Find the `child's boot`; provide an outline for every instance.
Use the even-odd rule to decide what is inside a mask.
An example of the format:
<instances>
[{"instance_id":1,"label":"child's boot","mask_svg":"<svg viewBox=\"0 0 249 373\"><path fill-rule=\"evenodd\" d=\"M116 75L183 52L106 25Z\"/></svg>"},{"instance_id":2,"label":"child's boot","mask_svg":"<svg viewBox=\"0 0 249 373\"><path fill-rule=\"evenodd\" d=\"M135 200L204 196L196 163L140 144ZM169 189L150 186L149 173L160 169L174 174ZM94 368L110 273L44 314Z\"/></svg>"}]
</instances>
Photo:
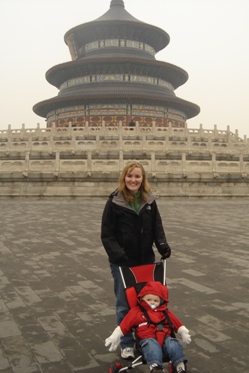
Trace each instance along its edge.
<instances>
[{"instance_id":1,"label":"child's boot","mask_svg":"<svg viewBox=\"0 0 249 373\"><path fill-rule=\"evenodd\" d=\"M150 373L157 373L162 372L162 373L166 371L162 368L162 367L155 363L154 363L150 365Z\"/></svg>"},{"instance_id":2,"label":"child's boot","mask_svg":"<svg viewBox=\"0 0 249 373\"><path fill-rule=\"evenodd\" d=\"M176 367L176 372L179 373L186 373L185 366L186 365L182 362L181 362L177 364Z\"/></svg>"}]
</instances>

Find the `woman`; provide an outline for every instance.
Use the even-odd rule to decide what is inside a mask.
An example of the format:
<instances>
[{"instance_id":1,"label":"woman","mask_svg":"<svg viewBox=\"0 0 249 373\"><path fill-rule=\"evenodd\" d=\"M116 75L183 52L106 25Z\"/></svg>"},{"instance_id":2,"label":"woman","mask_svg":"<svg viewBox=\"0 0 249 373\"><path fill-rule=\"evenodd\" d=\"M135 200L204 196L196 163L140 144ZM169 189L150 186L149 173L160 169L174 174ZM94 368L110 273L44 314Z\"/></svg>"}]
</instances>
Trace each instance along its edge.
<instances>
[{"instance_id":1,"label":"woman","mask_svg":"<svg viewBox=\"0 0 249 373\"><path fill-rule=\"evenodd\" d=\"M120 275L119 266L133 266L154 263L155 259L155 255L152 247L154 243L162 256L167 258L171 255L171 250L167 242L155 198L151 193L144 168L140 163L134 161L127 164L124 168L119 178L118 189L110 195L105 207L102 218L101 237L103 245L108 255L112 274L114 281L114 290L116 298L116 308L117 324L119 325L129 310L125 295L123 283ZM125 359L134 358L134 340L131 333L121 338L121 357Z\"/></svg>"}]
</instances>

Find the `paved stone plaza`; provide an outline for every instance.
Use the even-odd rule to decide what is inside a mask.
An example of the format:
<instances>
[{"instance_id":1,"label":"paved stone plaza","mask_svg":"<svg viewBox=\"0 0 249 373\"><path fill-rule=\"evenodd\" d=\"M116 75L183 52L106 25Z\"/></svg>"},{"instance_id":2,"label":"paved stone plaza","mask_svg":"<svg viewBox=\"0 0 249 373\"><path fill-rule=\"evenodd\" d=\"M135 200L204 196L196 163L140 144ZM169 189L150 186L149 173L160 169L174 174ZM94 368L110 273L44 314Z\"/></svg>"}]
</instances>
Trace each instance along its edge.
<instances>
[{"instance_id":1,"label":"paved stone plaza","mask_svg":"<svg viewBox=\"0 0 249 373\"><path fill-rule=\"evenodd\" d=\"M0 373L7 373L105 373L112 362L120 360L119 351L110 354L103 343L115 327L113 284L106 255L100 241L100 222L105 200L66 200L52 198L45 200L15 199L0 199L1 213L0 236ZM249 366L249 201L241 199L223 200L192 200L180 199L163 201L159 199L158 203L169 243L172 248L172 256L167 262L167 280L169 287L170 307L191 331L192 343L184 348L189 361L188 368L192 373L249 372ZM147 366L143 365L131 371L138 372L148 372Z\"/></svg>"}]
</instances>

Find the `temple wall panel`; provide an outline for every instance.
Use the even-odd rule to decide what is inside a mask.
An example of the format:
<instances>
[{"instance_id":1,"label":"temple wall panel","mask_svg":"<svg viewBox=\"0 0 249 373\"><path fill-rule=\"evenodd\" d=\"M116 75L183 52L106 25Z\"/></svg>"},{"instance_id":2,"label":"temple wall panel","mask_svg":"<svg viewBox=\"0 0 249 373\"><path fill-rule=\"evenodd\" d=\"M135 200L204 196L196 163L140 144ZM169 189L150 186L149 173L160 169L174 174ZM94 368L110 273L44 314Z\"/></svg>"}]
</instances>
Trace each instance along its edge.
<instances>
[{"instance_id":1,"label":"temple wall panel","mask_svg":"<svg viewBox=\"0 0 249 373\"><path fill-rule=\"evenodd\" d=\"M87 171L87 161L85 160L60 160L60 167L61 172L76 172L80 170L80 172L84 172Z\"/></svg>"},{"instance_id":2,"label":"temple wall panel","mask_svg":"<svg viewBox=\"0 0 249 373\"><path fill-rule=\"evenodd\" d=\"M181 173L183 168L182 161L168 160L161 160L156 162L156 168L157 172L162 173L162 172L167 173L171 173L173 169L177 174L177 172Z\"/></svg>"},{"instance_id":3,"label":"temple wall panel","mask_svg":"<svg viewBox=\"0 0 249 373\"><path fill-rule=\"evenodd\" d=\"M29 169L31 172L34 171L41 171L45 172L54 171L56 168L56 164L55 160L30 160L29 165Z\"/></svg>"},{"instance_id":4,"label":"temple wall panel","mask_svg":"<svg viewBox=\"0 0 249 373\"><path fill-rule=\"evenodd\" d=\"M8 160L4 161L0 161L0 171L2 172L6 172L10 173L16 171L18 172L21 171L25 170L25 161L23 160Z\"/></svg>"},{"instance_id":5,"label":"temple wall panel","mask_svg":"<svg viewBox=\"0 0 249 373\"><path fill-rule=\"evenodd\" d=\"M121 123L122 126L128 126L131 120L138 122L140 127L151 127L154 122L156 126L162 126L162 127L171 125L172 127L181 128L185 127L186 120L186 116L183 112L171 108L167 108L160 106L154 106L134 104L133 105L127 104L114 104L111 103L107 104L97 104L72 106L58 109L53 112L48 113L47 120L47 126L50 127L54 125L57 127L66 127L70 125L74 127L85 126L87 121L89 126L101 126L104 121L106 126L117 126Z\"/></svg>"}]
</instances>

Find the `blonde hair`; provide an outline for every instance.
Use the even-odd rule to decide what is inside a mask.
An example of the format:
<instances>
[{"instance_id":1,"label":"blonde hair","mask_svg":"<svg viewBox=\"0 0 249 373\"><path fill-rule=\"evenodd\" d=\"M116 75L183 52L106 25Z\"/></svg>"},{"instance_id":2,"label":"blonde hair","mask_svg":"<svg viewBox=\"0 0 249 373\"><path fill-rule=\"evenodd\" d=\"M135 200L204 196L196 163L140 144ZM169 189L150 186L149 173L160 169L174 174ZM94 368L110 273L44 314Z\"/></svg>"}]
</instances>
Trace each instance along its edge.
<instances>
[{"instance_id":1,"label":"blonde hair","mask_svg":"<svg viewBox=\"0 0 249 373\"><path fill-rule=\"evenodd\" d=\"M129 202L133 201L135 197L129 190L126 186L125 182L125 178L128 173L134 170L134 168L139 168L142 172L142 181L141 185L139 189L141 196L141 201L142 201L146 202L147 200L148 193L151 193L150 187L148 182L144 168L141 164L135 161L132 161L127 164L124 168L118 180L118 191L122 193L126 201Z\"/></svg>"}]
</instances>

